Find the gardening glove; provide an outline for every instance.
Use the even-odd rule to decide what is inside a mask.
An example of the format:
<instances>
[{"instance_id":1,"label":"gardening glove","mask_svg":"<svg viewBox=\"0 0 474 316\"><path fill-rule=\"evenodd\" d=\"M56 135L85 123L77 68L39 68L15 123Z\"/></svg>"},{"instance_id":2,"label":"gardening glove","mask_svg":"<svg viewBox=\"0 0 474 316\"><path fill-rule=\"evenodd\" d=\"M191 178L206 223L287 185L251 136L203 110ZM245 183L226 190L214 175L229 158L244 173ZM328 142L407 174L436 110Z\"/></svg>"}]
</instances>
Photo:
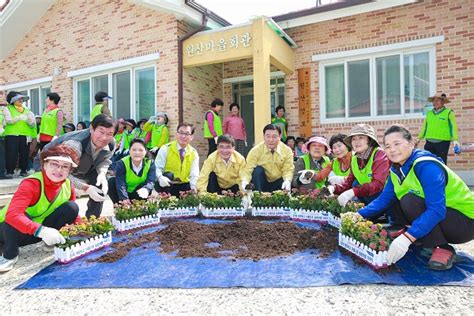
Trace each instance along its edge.
<instances>
[{"instance_id":1,"label":"gardening glove","mask_svg":"<svg viewBox=\"0 0 474 316\"><path fill-rule=\"evenodd\" d=\"M137 194L140 195L138 196L144 199L147 199L149 195L148 189L144 188L140 188L142 189L137 190Z\"/></svg>"},{"instance_id":2,"label":"gardening glove","mask_svg":"<svg viewBox=\"0 0 474 316\"><path fill-rule=\"evenodd\" d=\"M156 154L159 149L158 147L153 147L150 151L151 153Z\"/></svg>"},{"instance_id":3,"label":"gardening glove","mask_svg":"<svg viewBox=\"0 0 474 316\"><path fill-rule=\"evenodd\" d=\"M97 202L101 202L105 201L105 195L104 195L102 190L92 185L89 185L88 190L87 188L86 192L92 200L96 201Z\"/></svg>"},{"instance_id":4,"label":"gardening glove","mask_svg":"<svg viewBox=\"0 0 474 316\"><path fill-rule=\"evenodd\" d=\"M241 187L243 191L247 191L247 189L246 189L249 183L250 182L245 181L242 181L241 186Z\"/></svg>"},{"instance_id":5,"label":"gardening glove","mask_svg":"<svg viewBox=\"0 0 474 316\"><path fill-rule=\"evenodd\" d=\"M171 180L168 178L162 175L158 178L158 179L160 187L170 187Z\"/></svg>"},{"instance_id":6,"label":"gardening glove","mask_svg":"<svg viewBox=\"0 0 474 316\"><path fill-rule=\"evenodd\" d=\"M299 181L303 184L307 184L311 183L311 179L313 178L314 174L315 174L313 170L302 170L298 172L300 174L299 179Z\"/></svg>"},{"instance_id":7,"label":"gardening glove","mask_svg":"<svg viewBox=\"0 0 474 316\"><path fill-rule=\"evenodd\" d=\"M52 136L54 137L51 139L51 143L52 142L58 138L59 137L55 135L56 136Z\"/></svg>"},{"instance_id":8,"label":"gardening glove","mask_svg":"<svg viewBox=\"0 0 474 316\"><path fill-rule=\"evenodd\" d=\"M462 150L461 149L460 143L457 141L452 142L454 143L454 149L453 147L454 154L458 155L460 154Z\"/></svg>"},{"instance_id":9,"label":"gardening glove","mask_svg":"<svg viewBox=\"0 0 474 316\"><path fill-rule=\"evenodd\" d=\"M334 185L330 185L328 186L327 187L327 188L330 194L329 196L331 197L334 196L335 189Z\"/></svg>"},{"instance_id":10,"label":"gardening glove","mask_svg":"<svg viewBox=\"0 0 474 316\"><path fill-rule=\"evenodd\" d=\"M287 180L283 181L283 183L281 188L283 189L281 190L287 191L291 191L291 181Z\"/></svg>"},{"instance_id":11,"label":"gardening glove","mask_svg":"<svg viewBox=\"0 0 474 316\"><path fill-rule=\"evenodd\" d=\"M98 187L100 186L104 196L106 196L108 192L108 180L107 182L106 172L100 172L97 177L97 179L96 186Z\"/></svg>"},{"instance_id":12,"label":"gardening glove","mask_svg":"<svg viewBox=\"0 0 474 316\"><path fill-rule=\"evenodd\" d=\"M341 194L337 199L339 203L342 207L345 207L348 202L355 196L353 189L350 189Z\"/></svg>"},{"instance_id":13,"label":"gardening glove","mask_svg":"<svg viewBox=\"0 0 474 316\"><path fill-rule=\"evenodd\" d=\"M389 248L387 255L387 260L388 264L391 264L396 262L402 258L406 253L408 249L412 242L411 243L410 239L405 236L405 234L401 234L401 235L394 239L390 245Z\"/></svg>"},{"instance_id":14,"label":"gardening glove","mask_svg":"<svg viewBox=\"0 0 474 316\"><path fill-rule=\"evenodd\" d=\"M214 137L215 144L217 145L217 143L218 137L216 137L218 136Z\"/></svg>"},{"instance_id":15,"label":"gardening glove","mask_svg":"<svg viewBox=\"0 0 474 316\"><path fill-rule=\"evenodd\" d=\"M334 175L329 177L328 178L329 183L333 185L342 184L345 182L346 178L347 177Z\"/></svg>"},{"instance_id":16,"label":"gardening glove","mask_svg":"<svg viewBox=\"0 0 474 316\"><path fill-rule=\"evenodd\" d=\"M48 246L52 246L56 244L63 244L66 242L64 237L61 235L57 229L52 228L44 226L40 226L39 230L40 230L38 234L37 233L37 237L41 238Z\"/></svg>"}]
</instances>

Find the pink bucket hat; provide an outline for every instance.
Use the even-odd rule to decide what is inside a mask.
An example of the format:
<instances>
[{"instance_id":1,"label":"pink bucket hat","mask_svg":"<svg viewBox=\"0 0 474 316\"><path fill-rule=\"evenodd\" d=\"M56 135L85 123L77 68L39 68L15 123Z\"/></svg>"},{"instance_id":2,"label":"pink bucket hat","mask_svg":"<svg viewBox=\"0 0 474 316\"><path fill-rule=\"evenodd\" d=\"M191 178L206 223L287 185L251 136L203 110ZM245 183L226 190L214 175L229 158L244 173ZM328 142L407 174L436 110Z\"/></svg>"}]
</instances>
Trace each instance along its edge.
<instances>
[{"instance_id":1,"label":"pink bucket hat","mask_svg":"<svg viewBox=\"0 0 474 316\"><path fill-rule=\"evenodd\" d=\"M306 147L308 150L309 152L310 144L314 142L315 142L325 146L326 150L326 154L330 154L331 152L331 150L327 142L326 138L319 136L312 136L306 143Z\"/></svg>"}]
</instances>

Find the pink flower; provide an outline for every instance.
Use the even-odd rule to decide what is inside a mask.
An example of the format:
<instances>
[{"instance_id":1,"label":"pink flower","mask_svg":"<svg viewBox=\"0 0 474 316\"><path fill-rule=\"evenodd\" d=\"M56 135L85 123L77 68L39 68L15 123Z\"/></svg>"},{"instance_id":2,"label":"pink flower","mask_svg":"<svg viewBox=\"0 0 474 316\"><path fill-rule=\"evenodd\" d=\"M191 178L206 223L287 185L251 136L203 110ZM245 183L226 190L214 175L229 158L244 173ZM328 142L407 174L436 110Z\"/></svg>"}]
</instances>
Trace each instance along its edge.
<instances>
[{"instance_id":1,"label":"pink flower","mask_svg":"<svg viewBox=\"0 0 474 316\"><path fill-rule=\"evenodd\" d=\"M381 251L385 251L386 249L386 247L381 245L379 247L380 252Z\"/></svg>"},{"instance_id":2,"label":"pink flower","mask_svg":"<svg viewBox=\"0 0 474 316\"><path fill-rule=\"evenodd\" d=\"M379 243L381 247L385 247L386 246L386 242L383 240L379 240Z\"/></svg>"},{"instance_id":3,"label":"pink flower","mask_svg":"<svg viewBox=\"0 0 474 316\"><path fill-rule=\"evenodd\" d=\"M371 228L371 230L375 232L376 230L377 232L378 228L376 224L372 224L370 228Z\"/></svg>"},{"instance_id":4,"label":"pink flower","mask_svg":"<svg viewBox=\"0 0 474 316\"><path fill-rule=\"evenodd\" d=\"M370 243L369 246L370 248L375 250L377 248L375 243Z\"/></svg>"},{"instance_id":5,"label":"pink flower","mask_svg":"<svg viewBox=\"0 0 474 316\"><path fill-rule=\"evenodd\" d=\"M380 236L385 237L389 236L388 235L387 231L383 229L380 231Z\"/></svg>"}]
</instances>

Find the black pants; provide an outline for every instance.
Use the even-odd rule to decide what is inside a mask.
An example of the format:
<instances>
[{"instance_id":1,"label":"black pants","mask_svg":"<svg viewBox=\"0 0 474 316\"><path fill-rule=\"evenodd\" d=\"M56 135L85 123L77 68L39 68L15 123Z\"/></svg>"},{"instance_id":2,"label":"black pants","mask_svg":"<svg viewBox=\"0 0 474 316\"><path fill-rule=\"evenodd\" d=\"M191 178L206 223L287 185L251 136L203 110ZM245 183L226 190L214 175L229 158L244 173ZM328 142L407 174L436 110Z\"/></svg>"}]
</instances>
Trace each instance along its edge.
<instances>
[{"instance_id":1,"label":"black pants","mask_svg":"<svg viewBox=\"0 0 474 316\"><path fill-rule=\"evenodd\" d=\"M419 239L425 248L432 248L450 243L455 244L459 244L467 242L474 239L474 219L469 218L457 210L447 207L445 218L435 226L429 234ZM424 213L426 209L425 200L413 194L409 193L402 198L399 202L394 204L393 211L396 222L406 225L410 225L420 216Z\"/></svg>"},{"instance_id":2,"label":"black pants","mask_svg":"<svg viewBox=\"0 0 474 316\"><path fill-rule=\"evenodd\" d=\"M431 142L427 140L425 144L424 149L430 152L439 157L443 160L446 165L447 163L447 158L450 145L450 141L443 141L436 143Z\"/></svg>"},{"instance_id":3,"label":"black pants","mask_svg":"<svg viewBox=\"0 0 474 316\"><path fill-rule=\"evenodd\" d=\"M229 190L234 193L237 193L239 190L239 185L237 184L229 188L224 189L220 187L218 183L217 176L215 172L211 172L209 176L207 190L207 192L211 193L215 193L222 194L223 189L224 190Z\"/></svg>"},{"instance_id":4,"label":"black pants","mask_svg":"<svg viewBox=\"0 0 474 316\"><path fill-rule=\"evenodd\" d=\"M43 150L44 147L52 141L41 141L39 144L39 149L42 150Z\"/></svg>"},{"instance_id":5,"label":"black pants","mask_svg":"<svg viewBox=\"0 0 474 316\"><path fill-rule=\"evenodd\" d=\"M257 166L254 170L252 174L252 183L254 184L255 188L256 191L265 192L272 192L277 190L281 190L282 184L283 184L283 180L284 179L280 178L273 182L270 182L267 180L264 168L260 166Z\"/></svg>"},{"instance_id":6,"label":"black pants","mask_svg":"<svg viewBox=\"0 0 474 316\"><path fill-rule=\"evenodd\" d=\"M19 159L19 165L22 173L26 173L28 168L29 148L26 136L9 136L11 135L5 137L6 163L6 172L9 174L13 174L16 167L17 162Z\"/></svg>"},{"instance_id":7,"label":"black pants","mask_svg":"<svg viewBox=\"0 0 474 316\"><path fill-rule=\"evenodd\" d=\"M5 177L5 158L6 160L5 153L5 141L3 137L0 137L0 179Z\"/></svg>"},{"instance_id":8,"label":"black pants","mask_svg":"<svg viewBox=\"0 0 474 316\"><path fill-rule=\"evenodd\" d=\"M207 157L208 156L212 153L217 150L217 145L213 138L209 138L208 140L209 150L208 148L208 153Z\"/></svg>"},{"instance_id":9,"label":"black pants","mask_svg":"<svg viewBox=\"0 0 474 316\"><path fill-rule=\"evenodd\" d=\"M114 204L118 203L121 200L119 196L115 181L115 177L112 177L108 179L109 190L108 194ZM143 185L139 185L133 192L127 192L129 201L130 200L147 200L142 198L138 195L137 191L143 187Z\"/></svg>"},{"instance_id":10,"label":"black pants","mask_svg":"<svg viewBox=\"0 0 474 316\"><path fill-rule=\"evenodd\" d=\"M19 252L19 247L39 242L41 239L32 235L27 234L23 234L6 222L0 223L0 242L4 243L3 253L3 257L7 259L12 259L18 256ZM54 212L44 219L42 225L60 230L59 229L67 224L72 224L78 216L79 211L79 207L75 202L69 201L54 209Z\"/></svg>"},{"instance_id":11,"label":"black pants","mask_svg":"<svg viewBox=\"0 0 474 316\"><path fill-rule=\"evenodd\" d=\"M155 185L155 189L156 191L161 193L162 192L168 193L176 197L179 197L181 191L187 191L191 190L190 184L189 182L185 183L176 184L172 184L171 183L169 187L162 187L159 185L159 181L156 181ZM174 176L170 172L166 172L162 175L172 180L173 180Z\"/></svg>"},{"instance_id":12,"label":"black pants","mask_svg":"<svg viewBox=\"0 0 474 316\"><path fill-rule=\"evenodd\" d=\"M99 202L92 200L94 199L89 198L87 205L86 217L89 218L93 215L97 217L97 218L100 217L102 210L103 206L103 202ZM98 174L96 170L97 169L91 169L87 174L81 175L73 175L80 179L84 181L89 185L91 185L96 186L97 178Z\"/></svg>"}]
</instances>

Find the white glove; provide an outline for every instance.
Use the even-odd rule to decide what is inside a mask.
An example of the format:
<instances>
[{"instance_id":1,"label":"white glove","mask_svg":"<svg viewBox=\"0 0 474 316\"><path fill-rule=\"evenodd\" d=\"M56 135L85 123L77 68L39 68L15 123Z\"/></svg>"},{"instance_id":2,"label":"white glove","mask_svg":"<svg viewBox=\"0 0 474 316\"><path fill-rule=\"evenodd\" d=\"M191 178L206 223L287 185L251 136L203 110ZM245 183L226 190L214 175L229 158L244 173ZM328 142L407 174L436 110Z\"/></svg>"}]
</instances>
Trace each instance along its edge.
<instances>
[{"instance_id":1,"label":"white glove","mask_svg":"<svg viewBox=\"0 0 474 316\"><path fill-rule=\"evenodd\" d=\"M92 185L89 185L88 190L87 188L86 192L92 200L96 201L97 202L101 202L105 201L105 193L103 196L103 191L100 189Z\"/></svg>"},{"instance_id":2,"label":"white glove","mask_svg":"<svg viewBox=\"0 0 474 316\"><path fill-rule=\"evenodd\" d=\"M327 188L330 193L330 197L334 196L335 188L333 185L329 185L328 187L327 185Z\"/></svg>"},{"instance_id":3,"label":"white glove","mask_svg":"<svg viewBox=\"0 0 474 316\"><path fill-rule=\"evenodd\" d=\"M107 196L108 190L108 183L106 175L106 173L102 172L100 172L97 177L96 187L97 185L97 187L101 186L101 189L105 197L106 194Z\"/></svg>"},{"instance_id":4,"label":"white glove","mask_svg":"<svg viewBox=\"0 0 474 316\"><path fill-rule=\"evenodd\" d=\"M248 194L247 194L242 197L242 205L245 210L251 207L252 205L251 196Z\"/></svg>"},{"instance_id":5,"label":"white glove","mask_svg":"<svg viewBox=\"0 0 474 316\"><path fill-rule=\"evenodd\" d=\"M58 230L50 227L42 226L38 236L40 238L49 246L51 246L57 244L63 244L66 242L64 237L60 234Z\"/></svg>"},{"instance_id":6,"label":"white glove","mask_svg":"<svg viewBox=\"0 0 474 316\"><path fill-rule=\"evenodd\" d=\"M307 184L311 183L311 181L315 173L313 170L302 170L297 173L300 173L299 180L302 184ZM311 175L309 178L307 177L308 173Z\"/></svg>"},{"instance_id":7,"label":"white glove","mask_svg":"<svg viewBox=\"0 0 474 316\"><path fill-rule=\"evenodd\" d=\"M394 239L390 245L389 248L387 255L387 260L388 264L391 264L396 262L402 258L405 255L409 248L412 242L403 234L401 234L401 235Z\"/></svg>"},{"instance_id":8,"label":"white glove","mask_svg":"<svg viewBox=\"0 0 474 316\"><path fill-rule=\"evenodd\" d=\"M152 152L154 154L156 154L159 149L158 147L154 147L149 151Z\"/></svg>"},{"instance_id":9,"label":"white glove","mask_svg":"<svg viewBox=\"0 0 474 316\"><path fill-rule=\"evenodd\" d=\"M217 144L218 137L216 137L218 136L214 137L215 144Z\"/></svg>"},{"instance_id":10,"label":"white glove","mask_svg":"<svg viewBox=\"0 0 474 316\"><path fill-rule=\"evenodd\" d=\"M342 207L345 207L348 202L355 196L353 189L350 189L341 194L337 199L339 203Z\"/></svg>"},{"instance_id":11,"label":"white glove","mask_svg":"<svg viewBox=\"0 0 474 316\"><path fill-rule=\"evenodd\" d=\"M55 135L55 137L54 135L51 141L52 142L58 138L59 137Z\"/></svg>"},{"instance_id":12,"label":"white glove","mask_svg":"<svg viewBox=\"0 0 474 316\"><path fill-rule=\"evenodd\" d=\"M144 199L148 198L149 194L148 189L144 188L140 188L142 189L137 190L137 194L142 198Z\"/></svg>"},{"instance_id":13,"label":"white glove","mask_svg":"<svg viewBox=\"0 0 474 316\"><path fill-rule=\"evenodd\" d=\"M244 181L242 181L241 186L242 190L245 191L246 191L246 188L249 183L250 182Z\"/></svg>"},{"instance_id":14,"label":"white glove","mask_svg":"<svg viewBox=\"0 0 474 316\"><path fill-rule=\"evenodd\" d=\"M158 178L160 187L170 187L171 180L168 178L162 175Z\"/></svg>"},{"instance_id":15,"label":"white glove","mask_svg":"<svg viewBox=\"0 0 474 316\"><path fill-rule=\"evenodd\" d=\"M291 181L287 180L283 181L283 183L281 188L283 188L281 189L287 191L291 191Z\"/></svg>"},{"instance_id":16,"label":"white glove","mask_svg":"<svg viewBox=\"0 0 474 316\"><path fill-rule=\"evenodd\" d=\"M347 177L334 175L329 177L328 178L329 183L334 185L339 184L343 184L345 182L346 178Z\"/></svg>"},{"instance_id":17,"label":"white glove","mask_svg":"<svg viewBox=\"0 0 474 316\"><path fill-rule=\"evenodd\" d=\"M460 147L461 146L459 142L458 141L454 141L453 144L456 146Z\"/></svg>"},{"instance_id":18,"label":"white glove","mask_svg":"<svg viewBox=\"0 0 474 316\"><path fill-rule=\"evenodd\" d=\"M248 145L248 144L246 140L244 142L246 148Z\"/></svg>"}]
</instances>

